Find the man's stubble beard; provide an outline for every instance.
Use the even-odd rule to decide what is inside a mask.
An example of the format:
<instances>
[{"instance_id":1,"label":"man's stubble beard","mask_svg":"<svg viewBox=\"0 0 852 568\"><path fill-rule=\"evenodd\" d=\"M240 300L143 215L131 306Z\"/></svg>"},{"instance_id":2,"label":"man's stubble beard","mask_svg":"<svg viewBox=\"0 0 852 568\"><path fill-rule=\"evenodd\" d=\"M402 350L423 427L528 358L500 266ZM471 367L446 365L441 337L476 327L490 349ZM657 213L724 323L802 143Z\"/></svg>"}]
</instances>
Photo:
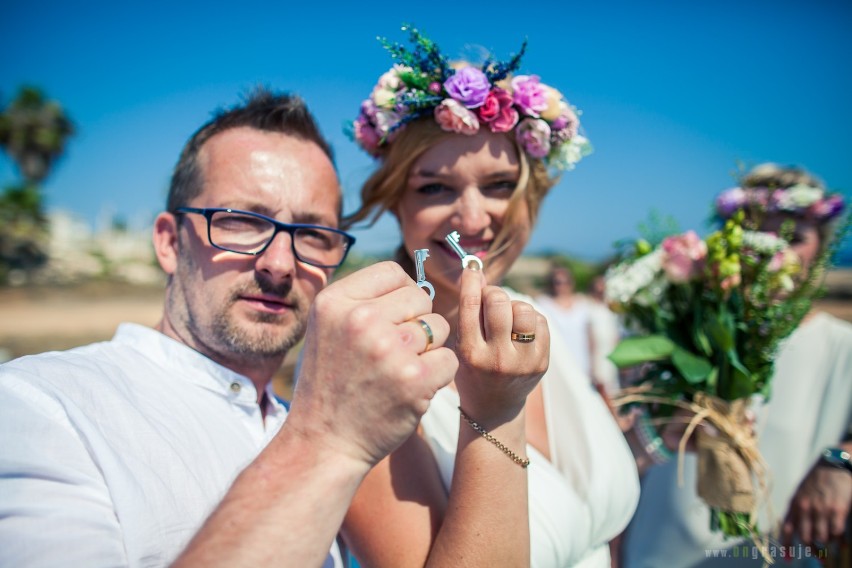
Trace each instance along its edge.
<instances>
[{"instance_id":1,"label":"man's stubble beard","mask_svg":"<svg viewBox=\"0 0 852 568\"><path fill-rule=\"evenodd\" d=\"M301 340L305 332L307 321L305 302L292 293L292 286L288 284L284 293L276 293L256 280L257 286L246 286L234 291L226 304L215 311L211 323L211 332L219 344L227 347L230 353L243 357L282 357ZM282 299L286 298L291 305L289 313L293 320L289 327L284 327L288 314L274 314L256 311L250 318L239 321L232 312L232 308L240 295L255 294L260 291L267 294L273 294Z\"/></svg>"},{"instance_id":2,"label":"man's stubble beard","mask_svg":"<svg viewBox=\"0 0 852 568\"><path fill-rule=\"evenodd\" d=\"M188 287L200 291L204 286L194 284L194 277L203 279L201 272L191 254L182 254L181 266L173 277L179 281L174 294L169 294L169 311L183 321L187 330L208 355L218 354L224 360L251 363L261 359L281 358L303 338L307 324L309 302L302 296L295 293L291 280L275 285L254 274L254 280L250 283L234 286L223 302L209 302L197 297L191 303ZM290 303L288 313L278 314L255 312L251 318L238 319L233 312L233 308L241 295L271 295ZM198 310L208 310L207 317L199 316ZM289 328L285 327L288 316L292 319Z\"/></svg>"}]
</instances>

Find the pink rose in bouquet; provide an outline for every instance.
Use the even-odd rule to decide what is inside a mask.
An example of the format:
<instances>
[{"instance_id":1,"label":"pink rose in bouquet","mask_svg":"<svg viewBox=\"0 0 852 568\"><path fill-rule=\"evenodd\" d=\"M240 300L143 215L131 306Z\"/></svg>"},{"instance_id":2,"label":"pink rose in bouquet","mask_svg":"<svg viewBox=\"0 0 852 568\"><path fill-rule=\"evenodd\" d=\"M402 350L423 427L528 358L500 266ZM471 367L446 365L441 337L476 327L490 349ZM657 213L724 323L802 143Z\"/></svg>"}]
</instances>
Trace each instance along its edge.
<instances>
[{"instance_id":1,"label":"pink rose in bouquet","mask_svg":"<svg viewBox=\"0 0 852 568\"><path fill-rule=\"evenodd\" d=\"M707 255L707 245L695 232L690 230L683 234L668 237L661 243L664 251L663 260L663 268L669 280L674 283L685 283L701 275L704 269L705 260Z\"/></svg>"}]
</instances>

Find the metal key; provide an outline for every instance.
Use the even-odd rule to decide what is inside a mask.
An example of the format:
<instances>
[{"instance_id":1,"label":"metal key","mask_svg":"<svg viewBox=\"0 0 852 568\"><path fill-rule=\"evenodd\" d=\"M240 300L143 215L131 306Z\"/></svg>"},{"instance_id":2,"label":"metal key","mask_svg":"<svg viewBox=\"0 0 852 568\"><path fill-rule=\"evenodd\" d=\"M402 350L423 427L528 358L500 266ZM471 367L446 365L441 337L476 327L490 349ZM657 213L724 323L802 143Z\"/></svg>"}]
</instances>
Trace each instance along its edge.
<instances>
[{"instance_id":1,"label":"metal key","mask_svg":"<svg viewBox=\"0 0 852 568\"><path fill-rule=\"evenodd\" d=\"M416 284L420 287L426 289L430 296L430 300L434 300L435 293L433 285L427 281L425 275L424 262L429 256L429 249L418 249L414 251L416 275L417 280Z\"/></svg>"},{"instance_id":2,"label":"metal key","mask_svg":"<svg viewBox=\"0 0 852 568\"><path fill-rule=\"evenodd\" d=\"M484 270L482 261L479 257L467 253L459 244L460 238L458 231L453 231L445 237L446 241L457 255L460 257L462 266L463 269L467 268L470 263L475 263L480 271Z\"/></svg>"}]
</instances>

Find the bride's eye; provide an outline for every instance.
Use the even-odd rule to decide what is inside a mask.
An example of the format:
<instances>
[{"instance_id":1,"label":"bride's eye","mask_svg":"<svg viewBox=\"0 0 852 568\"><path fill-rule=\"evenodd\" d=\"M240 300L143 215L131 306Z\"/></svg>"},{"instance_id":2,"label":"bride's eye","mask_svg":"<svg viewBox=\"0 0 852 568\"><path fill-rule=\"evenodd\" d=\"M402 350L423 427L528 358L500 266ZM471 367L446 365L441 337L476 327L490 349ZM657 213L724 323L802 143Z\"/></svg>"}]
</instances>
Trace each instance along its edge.
<instances>
[{"instance_id":1,"label":"bride's eye","mask_svg":"<svg viewBox=\"0 0 852 568\"><path fill-rule=\"evenodd\" d=\"M500 195L506 194L510 194L516 189L517 182L513 180L500 180L487 184L482 188L483 192Z\"/></svg>"},{"instance_id":2,"label":"bride's eye","mask_svg":"<svg viewBox=\"0 0 852 568\"><path fill-rule=\"evenodd\" d=\"M425 195L435 195L445 191L451 190L446 186L442 184L438 183L429 183L418 187L416 190L417 193Z\"/></svg>"}]
</instances>

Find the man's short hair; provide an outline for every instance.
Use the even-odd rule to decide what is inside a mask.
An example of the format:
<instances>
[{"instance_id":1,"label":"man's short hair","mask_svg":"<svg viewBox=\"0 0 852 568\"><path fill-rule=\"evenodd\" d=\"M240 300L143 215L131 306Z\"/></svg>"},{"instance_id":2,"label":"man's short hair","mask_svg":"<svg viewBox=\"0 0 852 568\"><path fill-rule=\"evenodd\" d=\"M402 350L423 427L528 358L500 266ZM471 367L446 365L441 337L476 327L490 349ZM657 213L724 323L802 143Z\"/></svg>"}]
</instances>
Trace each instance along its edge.
<instances>
[{"instance_id":1,"label":"man's short hair","mask_svg":"<svg viewBox=\"0 0 852 568\"><path fill-rule=\"evenodd\" d=\"M195 132L185 145L172 176L166 206L167 211L174 213L178 207L187 205L191 200L202 192L204 182L198 161L199 152L205 143L215 135L232 128L247 127L267 132L277 132L315 143L320 147L333 163L334 159L330 144L322 135L314 118L301 98L288 93L277 93L258 86L242 103L215 113L214 117Z\"/></svg>"}]
</instances>

